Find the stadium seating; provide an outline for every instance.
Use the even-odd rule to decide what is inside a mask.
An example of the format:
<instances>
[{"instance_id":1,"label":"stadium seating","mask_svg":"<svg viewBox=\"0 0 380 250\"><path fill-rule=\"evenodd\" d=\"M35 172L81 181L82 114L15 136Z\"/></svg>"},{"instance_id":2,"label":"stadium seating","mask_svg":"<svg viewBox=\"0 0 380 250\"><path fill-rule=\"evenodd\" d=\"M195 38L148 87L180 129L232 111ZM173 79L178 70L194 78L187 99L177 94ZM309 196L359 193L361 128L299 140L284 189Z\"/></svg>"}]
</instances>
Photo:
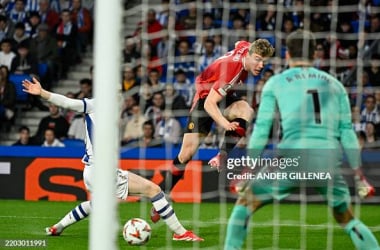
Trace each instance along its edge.
<instances>
[{"instance_id":1,"label":"stadium seating","mask_svg":"<svg viewBox=\"0 0 380 250\"><path fill-rule=\"evenodd\" d=\"M22 74L23 75L15 74L11 74L9 77L10 82L14 84L16 91L16 98L17 102L22 103L23 103L27 102L28 98L28 94L23 91L22 82L22 81L26 79L31 80L31 79L30 75Z\"/></svg>"}]
</instances>

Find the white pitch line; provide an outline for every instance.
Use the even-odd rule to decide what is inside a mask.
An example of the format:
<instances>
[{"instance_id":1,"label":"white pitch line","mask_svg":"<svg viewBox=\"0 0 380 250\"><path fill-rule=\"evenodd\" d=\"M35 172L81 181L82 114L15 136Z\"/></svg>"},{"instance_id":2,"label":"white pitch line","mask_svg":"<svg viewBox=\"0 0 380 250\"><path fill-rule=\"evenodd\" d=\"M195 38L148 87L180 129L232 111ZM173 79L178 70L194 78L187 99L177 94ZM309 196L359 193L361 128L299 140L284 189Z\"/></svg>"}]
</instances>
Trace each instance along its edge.
<instances>
[{"instance_id":1,"label":"white pitch line","mask_svg":"<svg viewBox=\"0 0 380 250\"><path fill-rule=\"evenodd\" d=\"M257 222L251 221L250 228L259 227L269 227L278 226L297 227L301 226L315 230L321 230L326 228L329 226L327 223L317 224L310 224L302 225L296 221L287 220L280 223L275 224L271 221L261 222ZM228 221L224 219L220 220L215 219L206 222L204 221L196 221L197 226L202 227L206 227L216 225L227 225ZM59 217L54 217L32 216L20 216L4 215L0 215L0 220L1 218L24 219L59 219ZM380 224L373 226L367 226L372 230L370 231L376 232L380 231ZM194 224L194 221L190 220L181 220L181 223L185 225L190 225ZM166 227L165 223L155 226L162 227ZM332 226L337 229L342 228L338 225Z\"/></svg>"}]
</instances>

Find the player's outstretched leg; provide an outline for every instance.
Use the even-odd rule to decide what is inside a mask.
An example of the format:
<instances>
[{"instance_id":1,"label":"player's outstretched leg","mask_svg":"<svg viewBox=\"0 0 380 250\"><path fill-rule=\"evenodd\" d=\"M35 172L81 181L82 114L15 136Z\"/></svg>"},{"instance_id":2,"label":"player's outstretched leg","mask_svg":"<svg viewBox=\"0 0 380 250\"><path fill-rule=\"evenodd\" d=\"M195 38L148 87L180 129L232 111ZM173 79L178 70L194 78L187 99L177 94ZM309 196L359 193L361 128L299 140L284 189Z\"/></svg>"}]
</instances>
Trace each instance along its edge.
<instances>
[{"instance_id":1,"label":"player's outstretched leg","mask_svg":"<svg viewBox=\"0 0 380 250\"><path fill-rule=\"evenodd\" d=\"M183 177L187 163L190 161L198 148L200 140L201 134L199 133L184 133L183 139L180 151L173 161L168 171L164 171L162 172L164 176L164 181L160 185L161 189L167 192L171 191L172 189Z\"/></svg>"},{"instance_id":2,"label":"player's outstretched leg","mask_svg":"<svg viewBox=\"0 0 380 250\"><path fill-rule=\"evenodd\" d=\"M177 155L177 157L173 160L172 165L168 171L161 171L164 176L164 180L161 182L160 187L163 190L171 191L176 184L183 178L187 162L181 163Z\"/></svg>"},{"instance_id":3,"label":"player's outstretched leg","mask_svg":"<svg viewBox=\"0 0 380 250\"><path fill-rule=\"evenodd\" d=\"M358 250L380 250L379 244L378 243L375 237L371 231L369 230L367 226L363 224L360 220L356 219L352 219L344 228L345 232L349 235L353 243Z\"/></svg>"},{"instance_id":4,"label":"player's outstretched leg","mask_svg":"<svg viewBox=\"0 0 380 250\"><path fill-rule=\"evenodd\" d=\"M203 241L203 239L199 237L192 232L185 229L179 221L175 213L173 208L167 200L164 193L161 190L159 186L152 182L144 178L133 173L129 172L128 175L128 189L130 194L135 194L144 196L150 198L154 208L167 225L174 233L173 240L190 241Z\"/></svg>"},{"instance_id":5,"label":"player's outstretched leg","mask_svg":"<svg viewBox=\"0 0 380 250\"><path fill-rule=\"evenodd\" d=\"M251 213L247 207L243 205L235 205L235 206L229 219L227 227L227 231L225 240L224 249L229 250L241 249L241 248L245 241L248 230L248 226Z\"/></svg>"},{"instance_id":6,"label":"player's outstretched leg","mask_svg":"<svg viewBox=\"0 0 380 250\"><path fill-rule=\"evenodd\" d=\"M333 209L334 217L339 224L343 226L345 231L350 237L353 243L358 250L380 250L378 242L373 234L365 224L358 219L354 218L351 210L347 204L343 204L338 206Z\"/></svg>"},{"instance_id":7,"label":"player's outstretched leg","mask_svg":"<svg viewBox=\"0 0 380 250\"><path fill-rule=\"evenodd\" d=\"M62 233L64 229L73 224L85 218L90 214L91 210L91 205L90 201L84 201L78 205L63 217L59 222L52 226L45 229L46 233L46 235L54 236L58 236Z\"/></svg>"},{"instance_id":8,"label":"player's outstretched leg","mask_svg":"<svg viewBox=\"0 0 380 250\"><path fill-rule=\"evenodd\" d=\"M232 250L241 249L245 241L248 231L248 226L251 215L260 208L264 204L251 192L251 186L248 181L244 186L239 193L239 197L236 202L235 206L229 219L227 229L224 247L225 250Z\"/></svg>"}]
</instances>

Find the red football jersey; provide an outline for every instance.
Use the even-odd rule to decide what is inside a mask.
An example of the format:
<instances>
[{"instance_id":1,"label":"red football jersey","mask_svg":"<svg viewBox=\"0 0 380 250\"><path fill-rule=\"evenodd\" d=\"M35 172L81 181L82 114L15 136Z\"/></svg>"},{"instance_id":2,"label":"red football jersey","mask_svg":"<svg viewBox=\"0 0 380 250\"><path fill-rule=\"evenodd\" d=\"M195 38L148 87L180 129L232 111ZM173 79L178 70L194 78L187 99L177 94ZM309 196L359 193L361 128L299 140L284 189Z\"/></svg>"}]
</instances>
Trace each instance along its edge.
<instances>
[{"instance_id":1,"label":"red football jersey","mask_svg":"<svg viewBox=\"0 0 380 250\"><path fill-rule=\"evenodd\" d=\"M225 96L232 91L233 86L238 83L245 81L248 75L248 72L244 70L242 60L244 56L248 53L250 43L245 41L241 41L236 44L235 49L218 58L204 70L201 74L197 76L195 83L196 92L193 101L193 105L200 99L206 98L209 93L212 89L216 90L220 95Z\"/></svg>"}]
</instances>

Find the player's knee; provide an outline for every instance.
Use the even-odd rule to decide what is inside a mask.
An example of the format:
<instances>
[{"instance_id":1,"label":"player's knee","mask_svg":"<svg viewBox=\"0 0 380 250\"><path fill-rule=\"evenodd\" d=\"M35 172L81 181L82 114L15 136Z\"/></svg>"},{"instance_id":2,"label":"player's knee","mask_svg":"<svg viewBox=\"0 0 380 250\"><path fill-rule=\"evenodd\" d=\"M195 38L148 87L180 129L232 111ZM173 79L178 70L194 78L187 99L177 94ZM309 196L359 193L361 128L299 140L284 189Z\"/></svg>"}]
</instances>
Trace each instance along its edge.
<instances>
[{"instance_id":1,"label":"player's knee","mask_svg":"<svg viewBox=\"0 0 380 250\"><path fill-rule=\"evenodd\" d=\"M150 198L154 197L162 191L160 187L156 184L152 182L151 181L146 191L147 193L146 195Z\"/></svg>"},{"instance_id":2,"label":"player's knee","mask_svg":"<svg viewBox=\"0 0 380 250\"><path fill-rule=\"evenodd\" d=\"M339 224L344 225L346 224L354 218L354 217L350 208L348 204L344 203L341 204L333 208L333 214L335 219Z\"/></svg>"},{"instance_id":3,"label":"player's knee","mask_svg":"<svg viewBox=\"0 0 380 250\"><path fill-rule=\"evenodd\" d=\"M181 164L185 164L191 160L193 155L192 151L190 149L186 149L182 151L181 152L178 157L178 158L181 163Z\"/></svg>"},{"instance_id":4,"label":"player's knee","mask_svg":"<svg viewBox=\"0 0 380 250\"><path fill-rule=\"evenodd\" d=\"M231 104L233 105L230 109L227 116L228 119L231 120L238 118L242 118L248 121L249 121L252 119L254 112L253 108L245 101L241 101Z\"/></svg>"}]
</instances>

